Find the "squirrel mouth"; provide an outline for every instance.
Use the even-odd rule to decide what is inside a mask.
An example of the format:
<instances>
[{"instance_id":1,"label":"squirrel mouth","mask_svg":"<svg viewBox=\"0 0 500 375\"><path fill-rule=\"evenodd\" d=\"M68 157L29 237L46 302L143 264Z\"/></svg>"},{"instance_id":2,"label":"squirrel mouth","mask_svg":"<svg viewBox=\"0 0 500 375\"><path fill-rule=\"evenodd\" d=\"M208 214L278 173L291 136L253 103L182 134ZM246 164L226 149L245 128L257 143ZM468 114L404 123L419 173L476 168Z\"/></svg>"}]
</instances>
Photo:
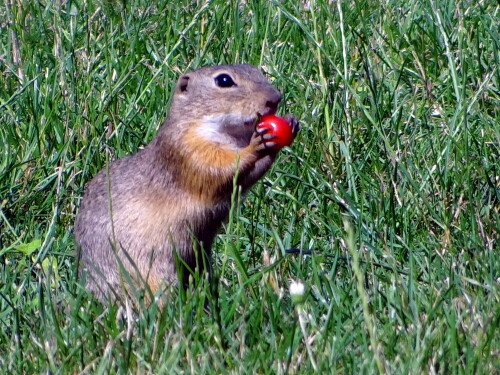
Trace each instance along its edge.
<instances>
[{"instance_id":1,"label":"squirrel mouth","mask_svg":"<svg viewBox=\"0 0 500 375\"><path fill-rule=\"evenodd\" d=\"M258 112L257 111L257 116L259 119L259 121L261 117L268 115L272 115L276 114L277 110L277 107L275 106L271 107L268 107L266 111L262 113Z\"/></svg>"},{"instance_id":2,"label":"squirrel mouth","mask_svg":"<svg viewBox=\"0 0 500 375\"><path fill-rule=\"evenodd\" d=\"M269 115L273 115L276 113L277 109L278 108L268 108L270 109L262 113L258 112L257 111L256 116L249 120L244 122L244 125L247 126L252 126L254 129L260 121L263 116Z\"/></svg>"},{"instance_id":3,"label":"squirrel mouth","mask_svg":"<svg viewBox=\"0 0 500 375\"><path fill-rule=\"evenodd\" d=\"M244 122L244 125L245 127L254 128L256 127L262 116L258 115Z\"/></svg>"}]
</instances>

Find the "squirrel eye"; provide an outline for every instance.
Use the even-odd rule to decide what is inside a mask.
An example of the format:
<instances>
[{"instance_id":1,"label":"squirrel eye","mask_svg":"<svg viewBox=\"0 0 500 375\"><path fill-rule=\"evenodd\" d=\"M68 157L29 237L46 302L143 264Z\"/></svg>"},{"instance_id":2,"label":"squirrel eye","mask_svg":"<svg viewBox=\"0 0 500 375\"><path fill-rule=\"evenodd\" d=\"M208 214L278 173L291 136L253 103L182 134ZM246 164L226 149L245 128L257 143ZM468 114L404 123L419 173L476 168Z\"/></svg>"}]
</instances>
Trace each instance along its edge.
<instances>
[{"instance_id":1,"label":"squirrel eye","mask_svg":"<svg viewBox=\"0 0 500 375\"><path fill-rule=\"evenodd\" d=\"M231 77L227 74L223 73L215 77L215 82L217 86L224 88L233 87L231 86L236 86L236 84Z\"/></svg>"}]
</instances>

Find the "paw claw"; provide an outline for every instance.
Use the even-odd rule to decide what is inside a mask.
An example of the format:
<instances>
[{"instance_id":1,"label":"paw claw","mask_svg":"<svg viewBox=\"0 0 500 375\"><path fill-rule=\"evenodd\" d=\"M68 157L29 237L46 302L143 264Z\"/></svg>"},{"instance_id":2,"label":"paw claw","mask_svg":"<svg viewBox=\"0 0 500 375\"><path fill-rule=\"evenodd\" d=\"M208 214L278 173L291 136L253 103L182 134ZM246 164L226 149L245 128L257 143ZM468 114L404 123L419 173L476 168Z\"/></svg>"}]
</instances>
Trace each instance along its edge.
<instances>
[{"instance_id":1,"label":"paw claw","mask_svg":"<svg viewBox=\"0 0 500 375\"><path fill-rule=\"evenodd\" d=\"M277 136L271 133L264 133L266 134L262 134L261 137L263 140L268 141L274 139L278 138L277 137Z\"/></svg>"},{"instance_id":2,"label":"paw claw","mask_svg":"<svg viewBox=\"0 0 500 375\"><path fill-rule=\"evenodd\" d=\"M285 118L292 128L293 135L296 136L300 129L300 125L298 119L297 121L296 117L291 114L287 114L283 116Z\"/></svg>"},{"instance_id":3,"label":"paw claw","mask_svg":"<svg viewBox=\"0 0 500 375\"><path fill-rule=\"evenodd\" d=\"M261 136L270 131L270 129L262 127L262 128L257 127L255 130L255 133Z\"/></svg>"},{"instance_id":4,"label":"paw claw","mask_svg":"<svg viewBox=\"0 0 500 375\"><path fill-rule=\"evenodd\" d=\"M272 151L274 147L278 144L271 140L278 138L273 134L269 133L269 129L257 129L254 133L251 139L250 143L254 145L256 151L260 152L265 151Z\"/></svg>"}]
</instances>

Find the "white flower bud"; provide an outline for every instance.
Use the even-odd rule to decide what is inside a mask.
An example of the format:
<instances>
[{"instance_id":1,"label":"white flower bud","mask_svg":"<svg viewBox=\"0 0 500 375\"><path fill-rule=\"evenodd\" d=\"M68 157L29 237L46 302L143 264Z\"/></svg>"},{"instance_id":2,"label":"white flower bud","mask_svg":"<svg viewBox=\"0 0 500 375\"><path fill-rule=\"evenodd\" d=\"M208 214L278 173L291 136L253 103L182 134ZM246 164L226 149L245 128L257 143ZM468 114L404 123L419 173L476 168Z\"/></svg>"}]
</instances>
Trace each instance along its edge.
<instances>
[{"instance_id":1,"label":"white flower bud","mask_svg":"<svg viewBox=\"0 0 500 375\"><path fill-rule=\"evenodd\" d=\"M293 281L290 283L289 290L292 301L296 304L299 304L305 301L305 287L303 283L299 281Z\"/></svg>"}]
</instances>

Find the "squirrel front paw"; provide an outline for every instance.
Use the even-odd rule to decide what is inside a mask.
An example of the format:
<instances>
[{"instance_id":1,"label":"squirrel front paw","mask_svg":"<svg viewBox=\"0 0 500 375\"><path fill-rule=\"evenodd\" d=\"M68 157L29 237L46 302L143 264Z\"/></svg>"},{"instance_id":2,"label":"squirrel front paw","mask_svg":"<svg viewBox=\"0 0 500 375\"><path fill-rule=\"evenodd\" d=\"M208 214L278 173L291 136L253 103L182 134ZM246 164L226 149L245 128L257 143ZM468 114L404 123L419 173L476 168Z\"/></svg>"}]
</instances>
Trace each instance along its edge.
<instances>
[{"instance_id":1,"label":"squirrel front paw","mask_svg":"<svg viewBox=\"0 0 500 375\"><path fill-rule=\"evenodd\" d=\"M294 138L295 138L300 129L300 125L299 122L294 115L290 114L287 114L282 117L290 124L291 128L292 126L292 131Z\"/></svg>"},{"instance_id":2,"label":"squirrel front paw","mask_svg":"<svg viewBox=\"0 0 500 375\"><path fill-rule=\"evenodd\" d=\"M297 120L294 115L288 114L281 118L277 116L268 116L271 117L275 117L272 120L268 119L257 126L250 142L257 152L265 152L269 154L276 153L285 146L290 145L295 138L300 128L299 122ZM289 126L291 130L284 129L282 128Z\"/></svg>"},{"instance_id":3,"label":"squirrel front paw","mask_svg":"<svg viewBox=\"0 0 500 375\"><path fill-rule=\"evenodd\" d=\"M265 128L257 128L253 134L250 143L254 148L258 152L265 152L265 151L269 152L274 151L274 152L278 151L277 148L278 144L274 141L272 141L278 138L272 133L271 129Z\"/></svg>"}]
</instances>

